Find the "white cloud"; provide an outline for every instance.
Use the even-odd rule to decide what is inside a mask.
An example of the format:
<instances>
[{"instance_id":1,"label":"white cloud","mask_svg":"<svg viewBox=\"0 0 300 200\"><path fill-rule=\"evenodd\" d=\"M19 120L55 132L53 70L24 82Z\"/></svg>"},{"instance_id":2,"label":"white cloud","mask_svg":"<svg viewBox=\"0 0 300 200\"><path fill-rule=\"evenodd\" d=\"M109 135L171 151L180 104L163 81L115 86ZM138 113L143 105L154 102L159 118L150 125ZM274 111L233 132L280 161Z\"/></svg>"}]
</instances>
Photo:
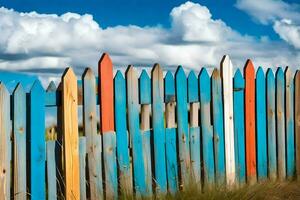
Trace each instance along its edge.
<instances>
[{"instance_id":1,"label":"white cloud","mask_svg":"<svg viewBox=\"0 0 300 200\"><path fill-rule=\"evenodd\" d=\"M170 29L159 26L149 27L141 27L132 25L103 28L89 14L81 15L74 13L67 13L60 16L56 15L40 14L35 12L27 13L21 13L4 8L0 8L0 69L22 70L42 74L48 73L52 76L68 66L73 66L78 73L82 73L84 67L90 66L96 69L98 60L102 52L108 52L111 56L115 65L120 68L132 63L137 66L150 66L157 61L164 67L173 69L180 64L188 68L199 70L203 66L218 66L222 55L230 54L236 67L242 67L247 58L252 58L256 65L272 66L285 65L295 66L299 64L299 53L284 43L271 41L264 37L260 39L238 33L219 19L213 19L207 7L191 2L186 3L174 8L170 14L172 23Z\"/></svg>"},{"instance_id":2,"label":"white cloud","mask_svg":"<svg viewBox=\"0 0 300 200\"><path fill-rule=\"evenodd\" d=\"M238 8L245 11L250 15L256 20L261 23L267 25L272 23L274 31L280 36L281 40L282 39L295 48L300 49L300 4L290 4L285 2L281 0L273 1L275 0L262 0L258 3L252 0L238 0L236 6Z\"/></svg>"}]
</instances>

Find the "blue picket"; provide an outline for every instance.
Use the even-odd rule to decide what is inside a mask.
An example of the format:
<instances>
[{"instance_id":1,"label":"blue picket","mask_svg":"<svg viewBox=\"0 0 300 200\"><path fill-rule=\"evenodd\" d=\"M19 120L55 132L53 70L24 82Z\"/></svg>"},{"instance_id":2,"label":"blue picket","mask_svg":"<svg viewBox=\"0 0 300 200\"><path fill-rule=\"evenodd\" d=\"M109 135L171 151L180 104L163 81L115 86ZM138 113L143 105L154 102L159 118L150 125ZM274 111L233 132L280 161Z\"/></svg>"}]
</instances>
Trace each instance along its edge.
<instances>
[{"instance_id":1,"label":"blue picket","mask_svg":"<svg viewBox=\"0 0 300 200\"><path fill-rule=\"evenodd\" d=\"M197 78L194 72L195 71L190 71L189 75L188 76L188 102L190 103L195 102L199 102L199 92Z\"/></svg>"},{"instance_id":2,"label":"blue picket","mask_svg":"<svg viewBox=\"0 0 300 200\"><path fill-rule=\"evenodd\" d=\"M177 192L178 188L178 178L177 155L177 140L176 136L175 119L175 90L174 79L172 73L168 71L164 79L164 83L166 110L166 130L165 128L166 134L166 157L167 173L168 185L168 189L171 194L175 194Z\"/></svg>"},{"instance_id":3,"label":"blue picket","mask_svg":"<svg viewBox=\"0 0 300 200\"><path fill-rule=\"evenodd\" d=\"M79 155L80 173L80 200L85 200L87 199L86 192L86 157L86 137L84 136L80 136L79 139Z\"/></svg>"},{"instance_id":4,"label":"blue picket","mask_svg":"<svg viewBox=\"0 0 300 200\"><path fill-rule=\"evenodd\" d=\"M201 124L202 142L203 146L202 147L203 156L204 178L204 186L209 188L214 184L215 180L214 174L215 168L214 163L214 159L213 136L213 128L212 128L210 119L211 119L210 115L211 97L211 83L209 75L206 69L204 68L203 67L199 75L200 100L201 109L200 107L201 115Z\"/></svg>"},{"instance_id":5,"label":"blue picket","mask_svg":"<svg viewBox=\"0 0 300 200\"><path fill-rule=\"evenodd\" d=\"M127 129L127 125L126 102L126 83L122 74L119 70L114 77L114 93L115 103L114 101L115 109L115 119L117 147L117 158L119 169L119 178L120 186L122 193L127 194L132 194L132 184L131 164L129 154L129 139Z\"/></svg>"},{"instance_id":6,"label":"blue picket","mask_svg":"<svg viewBox=\"0 0 300 200\"><path fill-rule=\"evenodd\" d=\"M147 73L146 70L142 70L142 72L139 79L139 86L140 86L139 90L140 90L139 94L140 100L140 104L151 104L151 82L150 78Z\"/></svg>"},{"instance_id":7,"label":"blue picket","mask_svg":"<svg viewBox=\"0 0 300 200\"><path fill-rule=\"evenodd\" d=\"M266 120L267 116L266 111L267 111L266 106L266 83L264 73L261 67L259 67L256 74L256 127L256 131L257 137L256 135L257 145L257 172L258 180L261 181L266 179L267 177L267 129Z\"/></svg>"},{"instance_id":8,"label":"blue picket","mask_svg":"<svg viewBox=\"0 0 300 200\"><path fill-rule=\"evenodd\" d=\"M46 151L47 169L47 186L48 200L56 200L57 198L56 178L56 171L55 152L55 141L53 140L48 140L46 143Z\"/></svg>"},{"instance_id":9,"label":"blue picket","mask_svg":"<svg viewBox=\"0 0 300 200\"><path fill-rule=\"evenodd\" d=\"M288 66L285 71L285 90L286 88L285 95L285 104L286 108L285 112L286 126L286 168L287 178L292 180L295 174L295 144L294 125L294 79L291 73L291 70Z\"/></svg>"},{"instance_id":10,"label":"blue picket","mask_svg":"<svg viewBox=\"0 0 300 200\"><path fill-rule=\"evenodd\" d=\"M223 122L224 124L223 113L222 88L221 77L218 69L214 69L211 80L212 90L212 113L213 117L214 147L214 151L216 178L216 183L220 186L224 184L225 184L226 180L225 165L225 150L224 131Z\"/></svg>"},{"instance_id":11,"label":"blue picket","mask_svg":"<svg viewBox=\"0 0 300 200\"><path fill-rule=\"evenodd\" d=\"M279 180L284 180L286 177L286 173L285 144L285 115L284 117L285 109L285 101L284 103L285 97L284 99L285 91L284 92L285 85L284 74L282 69L281 67L277 69L276 74L276 121L277 121L276 125L277 135L277 155L278 161L277 159L278 171L278 176Z\"/></svg>"},{"instance_id":12,"label":"blue picket","mask_svg":"<svg viewBox=\"0 0 300 200\"><path fill-rule=\"evenodd\" d=\"M244 105L244 94L245 82L241 72L238 68L234 76L233 84L234 90L233 95L234 105L233 103L234 109L234 134L235 148L234 146L235 152L235 161L236 175L237 179L240 184L244 184L246 180L246 176L245 155L245 135L244 114L245 110Z\"/></svg>"},{"instance_id":13,"label":"blue picket","mask_svg":"<svg viewBox=\"0 0 300 200\"><path fill-rule=\"evenodd\" d=\"M13 193L14 199L26 199L26 193L27 195L26 188L27 179L26 172L26 137L27 133L26 120L26 94L21 85L19 83L13 93L13 123L13 148L14 156L13 154L14 188Z\"/></svg>"},{"instance_id":14,"label":"blue picket","mask_svg":"<svg viewBox=\"0 0 300 200\"><path fill-rule=\"evenodd\" d=\"M182 183L181 184L183 188L186 188L188 183L191 182L189 178L191 173L190 172L190 151L189 138L188 121L187 98L187 81L186 76L182 67L180 65L177 69L175 76L176 94L176 103L177 125L177 132L179 151L179 157L178 155L179 160L181 179Z\"/></svg>"},{"instance_id":15,"label":"blue picket","mask_svg":"<svg viewBox=\"0 0 300 200\"><path fill-rule=\"evenodd\" d=\"M275 78L272 69L269 68L267 71L267 111L268 109L267 116L267 122L268 148L268 174L270 179L272 180L276 180L277 174L277 169L276 140L276 131L275 110Z\"/></svg>"}]
</instances>

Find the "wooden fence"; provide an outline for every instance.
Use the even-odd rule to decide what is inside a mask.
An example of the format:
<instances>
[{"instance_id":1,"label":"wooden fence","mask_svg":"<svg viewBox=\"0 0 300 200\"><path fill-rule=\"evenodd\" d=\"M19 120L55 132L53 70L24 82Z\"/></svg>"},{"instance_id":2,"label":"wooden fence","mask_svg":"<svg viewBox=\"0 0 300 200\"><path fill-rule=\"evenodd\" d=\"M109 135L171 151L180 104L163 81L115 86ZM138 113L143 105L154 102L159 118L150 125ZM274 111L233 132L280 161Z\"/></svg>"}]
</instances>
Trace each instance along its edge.
<instances>
[{"instance_id":1,"label":"wooden fence","mask_svg":"<svg viewBox=\"0 0 300 200\"><path fill-rule=\"evenodd\" d=\"M148 197L154 195L174 194L179 190L185 189L193 184L199 188L229 187L269 180L291 180L300 175L300 72L296 72L295 77L290 69L277 68L275 76L271 68L265 72L259 67L256 72L250 59L246 63L243 76L239 69L233 74L232 64L228 56L223 57L219 69L215 68L210 76L206 68L202 68L198 76L192 70L187 77L184 70L180 65L174 75L169 71L164 75L161 67L156 63L151 72L151 78L144 69L139 76L137 70L132 66L128 66L125 76L118 70L113 78L113 65L108 55L104 54L99 62L97 79L91 69L86 69L81 80L77 79L71 68L66 69L57 89L52 81L45 92L39 81L34 83L29 93L25 92L21 84L17 85L12 94L8 92L4 84L0 85L0 199L51 199L111 199L126 195L135 195L139 197ZM45 107L57 107L57 131L51 130L45 135ZM83 135L78 130L78 105L83 106Z\"/></svg>"}]
</instances>

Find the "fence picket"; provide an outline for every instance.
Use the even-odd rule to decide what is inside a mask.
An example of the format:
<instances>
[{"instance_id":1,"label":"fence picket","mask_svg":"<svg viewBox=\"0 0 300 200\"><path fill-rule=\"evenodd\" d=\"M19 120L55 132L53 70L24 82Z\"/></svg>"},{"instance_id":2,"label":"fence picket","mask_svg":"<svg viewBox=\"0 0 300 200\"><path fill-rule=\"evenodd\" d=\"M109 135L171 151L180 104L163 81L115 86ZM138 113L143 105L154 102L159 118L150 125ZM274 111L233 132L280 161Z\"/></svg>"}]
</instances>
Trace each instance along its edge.
<instances>
[{"instance_id":1,"label":"fence picket","mask_svg":"<svg viewBox=\"0 0 300 200\"><path fill-rule=\"evenodd\" d=\"M75 74L71 68L67 68L64 73L62 80L62 123L63 145L64 159L69 162L64 162L65 184L65 197L67 200L80 199L80 187L79 154L79 138L78 131L77 98L77 82Z\"/></svg>"},{"instance_id":2,"label":"fence picket","mask_svg":"<svg viewBox=\"0 0 300 200\"><path fill-rule=\"evenodd\" d=\"M177 126L177 132L179 151L179 157L178 155L180 168L181 181L180 185L182 189L186 188L190 181L190 169L190 157L189 148L190 150L189 141L188 119L187 100L187 83L186 76L182 67L180 66L179 66L175 74L176 101Z\"/></svg>"},{"instance_id":3,"label":"fence picket","mask_svg":"<svg viewBox=\"0 0 300 200\"><path fill-rule=\"evenodd\" d=\"M206 187L211 188L215 181L214 170L215 170L214 161L213 135L213 128L211 124L211 119L210 115L211 107L211 83L209 75L206 69L202 68L201 72L200 72L198 80L199 80L200 96L200 102L201 122L202 144L203 159L204 183L204 187Z\"/></svg>"},{"instance_id":4,"label":"fence picket","mask_svg":"<svg viewBox=\"0 0 300 200\"><path fill-rule=\"evenodd\" d=\"M278 176L279 180L284 180L286 177L286 172L285 145L285 115L284 117L285 110L284 105L285 107L285 101L284 103L285 98L285 94L284 90L285 86L284 73L281 67L277 69L276 74L276 121L277 121L276 125L277 135L277 154Z\"/></svg>"},{"instance_id":5,"label":"fence picket","mask_svg":"<svg viewBox=\"0 0 300 200\"><path fill-rule=\"evenodd\" d=\"M139 104L138 100L139 96L138 83L138 78L135 70L133 66L129 66L126 73L127 91L127 97L128 119L128 128L131 140L133 161L134 189L138 197L143 196L150 196L147 192L145 172L143 154L142 156L143 149L142 142L142 138L140 132Z\"/></svg>"},{"instance_id":6,"label":"fence picket","mask_svg":"<svg viewBox=\"0 0 300 200\"><path fill-rule=\"evenodd\" d=\"M272 69L269 68L267 71L267 121L268 146L268 173L269 177L272 181L276 180L277 174L277 168L276 141L276 134L275 103L275 78Z\"/></svg>"},{"instance_id":7,"label":"fence picket","mask_svg":"<svg viewBox=\"0 0 300 200\"><path fill-rule=\"evenodd\" d=\"M86 168L86 137L84 136L80 136L79 139L79 148L80 172L80 200L85 200L87 199L86 192L86 174L85 176Z\"/></svg>"},{"instance_id":8,"label":"fence picket","mask_svg":"<svg viewBox=\"0 0 300 200\"><path fill-rule=\"evenodd\" d=\"M212 75L211 81L212 93L212 106L213 124L213 128L214 136L213 134L214 142L214 148L216 179L216 183L220 186L221 186L226 183L225 160L225 156L224 149L225 151L224 140L224 131L223 122L224 124L223 115L223 111L222 90L222 86L220 73L218 69L214 69Z\"/></svg>"},{"instance_id":9,"label":"fence picket","mask_svg":"<svg viewBox=\"0 0 300 200\"><path fill-rule=\"evenodd\" d=\"M48 140L46 143L46 151L47 169L47 187L48 199L51 200L56 200L57 198L56 178L56 171L55 152L55 140Z\"/></svg>"},{"instance_id":10,"label":"fence picket","mask_svg":"<svg viewBox=\"0 0 300 200\"><path fill-rule=\"evenodd\" d=\"M11 159L11 139L10 116L11 112L10 107L10 95L8 91L3 83L0 83L0 111L1 109L0 116L0 170L0 199L10 199L11 195L10 196L11 174L11 167L10 163Z\"/></svg>"},{"instance_id":11,"label":"fence picket","mask_svg":"<svg viewBox=\"0 0 300 200\"><path fill-rule=\"evenodd\" d=\"M164 98L166 105L166 110L165 114L166 122L166 162L167 170L168 188L169 192L174 195L177 192L178 188L178 178L177 155L177 139L176 135L175 112L175 90L174 79L172 74L169 70L164 78L164 82L165 98Z\"/></svg>"},{"instance_id":12,"label":"fence picket","mask_svg":"<svg viewBox=\"0 0 300 200\"><path fill-rule=\"evenodd\" d=\"M226 179L227 185L231 186L235 181L235 166L234 141L233 108L233 92L232 69L232 64L230 59L229 56L224 56L222 59L220 68L221 66L222 80L223 89L224 117L224 124L225 144L226 148L225 149L225 163Z\"/></svg>"},{"instance_id":13,"label":"fence picket","mask_svg":"<svg viewBox=\"0 0 300 200\"><path fill-rule=\"evenodd\" d=\"M101 153L102 155L101 135L97 134L97 122L96 101L96 97L95 99L96 94L95 90L96 84L95 77L91 69L87 68L84 73L82 77L83 87L83 122L84 134L86 138L87 163L89 174L88 181L89 179L90 196L91 200L103 199L102 176L102 158Z\"/></svg>"},{"instance_id":14,"label":"fence picket","mask_svg":"<svg viewBox=\"0 0 300 200\"><path fill-rule=\"evenodd\" d=\"M39 80L34 82L29 95L30 122L29 132L30 136L30 172L31 198L32 200L36 199L37 200L46 198L45 177L45 159L46 154L45 147L45 108L44 104L45 100L45 92ZM35 177L39 177L38 179Z\"/></svg>"},{"instance_id":15,"label":"fence picket","mask_svg":"<svg viewBox=\"0 0 300 200\"><path fill-rule=\"evenodd\" d=\"M267 120L266 113L266 82L265 78L264 73L261 67L259 67L256 74L256 86L260 86L259 87L255 87L256 89L256 124L257 154L257 177L259 181L265 180L267 177L267 135L266 118Z\"/></svg>"},{"instance_id":16,"label":"fence picket","mask_svg":"<svg viewBox=\"0 0 300 200\"><path fill-rule=\"evenodd\" d=\"M300 71L298 70L297 70L294 79L295 89L295 143L296 167L296 175L298 181L300 178L300 104L296 102L300 102Z\"/></svg>"},{"instance_id":17,"label":"fence picket","mask_svg":"<svg viewBox=\"0 0 300 200\"><path fill-rule=\"evenodd\" d=\"M295 126L294 119L294 81L291 70L288 66L285 71L285 104L286 134L286 165L287 163L286 169L287 167L286 174L288 179L292 180L295 174L295 144L294 137L295 139L294 132L294 124Z\"/></svg>"},{"instance_id":18,"label":"fence picket","mask_svg":"<svg viewBox=\"0 0 300 200\"><path fill-rule=\"evenodd\" d=\"M246 176L245 155L245 136L244 115L245 108L244 101L244 96L245 82L241 72L238 68L235 73L233 82L234 86L233 100L234 104L233 103L234 109L234 125L235 155L235 161L236 177L239 184L242 185L246 182Z\"/></svg>"},{"instance_id":19,"label":"fence picket","mask_svg":"<svg viewBox=\"0 0 300 200\"><path fill-rule=\"evenodd\" d=\"M119 182L122 195L130 195L133 193L132 182L132 174L131 170L132 170L129 152L129 136L127 130L127 126L126 103L126 83L122 74L119 70L114 77L114 92L115 104L115 119L117 146L117 158L119 169Z\"/></svg>"},{"instance_id":20,"label":"fence picket","mask_svg":"<svg viewBox=\"0 0 300 200\"><path fill-rule=\"evenodd\" d=\"M150 125L150 114L151 92L151 81L146 71L144 70L143 70L139 79L139 87L140 91L139 92L141 108L141 133L143 148L143 152L144 164L146 176L146 185L148 193L151 194L152 192L152 178L151 157L151 143L150 139L151 134Z\"/></svg>"},{"instance_id":21,"label":"fence picket","mask_svg":"<svg viewBox=\"0 0 300 200\"><path fill-rule=\"evenodd\" d=\"M200 190L201 186L201 171L200 152L201 154L200 147L200 137L199 116L199 94L198 81L196 76L194 72L192 71L191 71L188 76L188 101L190 105L190 125L189 129L190 135L190 147L191 151L190 153L191 157L192 173L193 180L197 185L197 186Z\"/></svg>"}]
</instances>

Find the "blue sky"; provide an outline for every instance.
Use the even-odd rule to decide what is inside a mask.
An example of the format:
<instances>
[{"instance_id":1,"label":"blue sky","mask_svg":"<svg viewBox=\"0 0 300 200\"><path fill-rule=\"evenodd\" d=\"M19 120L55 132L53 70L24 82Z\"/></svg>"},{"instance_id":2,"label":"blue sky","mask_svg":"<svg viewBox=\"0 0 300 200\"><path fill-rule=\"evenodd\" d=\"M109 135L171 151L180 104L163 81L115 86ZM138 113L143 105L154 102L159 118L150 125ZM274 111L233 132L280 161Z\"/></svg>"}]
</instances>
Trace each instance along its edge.
<instances>
[{"instance_id":1,"label":"blue sky","mask_svg":"<svg viewBox=\"0 0 300 200\"><path fill-rule=\"evenodd\" d=\"M83 68L89 66L96 70L97 62L102 52L108 52L111 56L116 68L123 68L129 64L133 64L138 67L150 67L157 61L166 69L174 70L180 64L186 68L198 71L204 66L209 67L218 67L221 57L225 54L229 54L235 67L242 67L248 58L252 59L256 67L261 66L265 68L290 65L294 70L300 64L300 5L298 0L275 1L271 0L262 0L258 1L248 0L203 1L165 1L147 0L143 1L133 0L123 1L119 0L111 1L86 1L56 0L42 1L28 0L18 1L0 0L0 30L2 34L0 41L0 69L33 73L41 76L46 80L56 77L68 66L72 66L78 74L83 73Z\"/></svg>"}]
</instances>

